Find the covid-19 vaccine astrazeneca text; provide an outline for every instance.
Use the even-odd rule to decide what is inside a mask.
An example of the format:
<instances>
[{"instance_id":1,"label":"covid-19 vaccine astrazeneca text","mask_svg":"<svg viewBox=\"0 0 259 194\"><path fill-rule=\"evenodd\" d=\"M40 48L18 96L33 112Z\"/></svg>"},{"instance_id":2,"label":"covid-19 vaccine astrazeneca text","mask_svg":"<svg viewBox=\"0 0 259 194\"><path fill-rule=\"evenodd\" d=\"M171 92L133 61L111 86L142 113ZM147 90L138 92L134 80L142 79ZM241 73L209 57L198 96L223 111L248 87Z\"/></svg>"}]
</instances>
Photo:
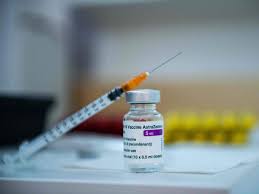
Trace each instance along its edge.
<instances>
[{"instance_id":1,"label":"covid-19 vaccine astrazeneca text","mask_svg":"<svg viewBox=\"0 0 259 194\"><path fill-rule=\"evenodd\" d=\"M164 137L163 139L164 131L164 127L163 118L161 114L156 110L156 103L160 103L160 92L157 90L146 89L138 90L126 92L126 99L130 105L130 111L124 116L123 123L124 154L124 158L126 167L129 171L134 172L155 172L160 171L163 166L163 157Z\"/></svg>"}]
</instances>

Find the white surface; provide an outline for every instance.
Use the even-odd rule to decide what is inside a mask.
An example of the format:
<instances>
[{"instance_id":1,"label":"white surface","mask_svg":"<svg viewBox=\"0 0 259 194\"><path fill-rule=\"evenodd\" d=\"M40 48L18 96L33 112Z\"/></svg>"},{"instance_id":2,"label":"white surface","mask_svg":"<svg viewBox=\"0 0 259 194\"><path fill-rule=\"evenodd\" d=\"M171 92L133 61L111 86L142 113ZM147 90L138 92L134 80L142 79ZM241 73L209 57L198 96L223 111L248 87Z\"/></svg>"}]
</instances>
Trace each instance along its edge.
<instances>
[{"instance_id":1,"label":"white surface","mask_svg":"<svg viewBox=\"0 0 259 194\"><path fill-rule=\"evenodd\" d=\"M207 147L184 145L174 146L167 150L168 160L167 165L176 168L159 173L140 173L140 174L125 172L119 164L122 160L119 154L122 149L121 139L98 137L93 136L91 137L83 137L65 138L58 142L51 147L43 152L25 165L16 165L15 167L1 168L0 175L0 187L3 193L104 193L154 193L158 192L167 193L236 193L245 193L243 191L250 193L258 193L259 187L257 183L259 179L259 166L254 163L240 165L230 169L223 170L233 165L233 160L237 165L241 160L242 162L253 159L252 155L258 153L258 146L243 148L219 147ZM206 173L198 173L205 170L207 168ZM173 164L168 164L169 160ZM93 149L98 152L92 152ZM242 155L244 159L240 159ZM223 169L220 173L218 171ZM179 171L177 173L172 171ZM197 159L202 158L202 160Z\"/></svg>"},{"instance_id":2,"label":"white surface","mask_svg":"<svg viewBox=\"0 0 259 194\"><path fill-rule=\"evenodd\" d=\"M249 150L225 150L214 148L201 148L182 147L174 148L165 150L165 168L163 172L193 173L209 174L213 174L217 173L249 163L255 163L259 158L259 153ZM65 164L65 168L78 168L107 170L113 170L124 171L123 155L122 152L104 152L101 157L96 159L90 160L82 160L69 163Z\"/></svg>"},{"instance_id":3,"label":"white surface","mask_svg":"<svg viewBox=\"0 0 259 194\"><path fill-rule=\"evenodd\" d=\"M205 145L207 146L190 144L188 145L177 145L165 148L164 154L165 166L163 172L193 173L209 174L213 174L217 173L246 164L259 162L259 148L256 146L233 147L229 146L219 146ZM78 136L74 136L73 138L68 138L58 142L53 147L63 147L66 145L71 145L72 141L74 146L76 146L76 150L87 151L86 154L95 150L99 157L88 159L79 159L77 152L73 149L69 154L66 150L60 158L66 158L66 160L62 160L63 167L67 168L71 168L107 170L125 171L124 166L123 151L123 143L121 138L100 138L95 136L91 136L82 138ZM58 157L59 153L48 151L43 155L39 156L32 161L34 165L38 162L46 160L50 160L54 157Z\"/></svg>"}]
</instances>

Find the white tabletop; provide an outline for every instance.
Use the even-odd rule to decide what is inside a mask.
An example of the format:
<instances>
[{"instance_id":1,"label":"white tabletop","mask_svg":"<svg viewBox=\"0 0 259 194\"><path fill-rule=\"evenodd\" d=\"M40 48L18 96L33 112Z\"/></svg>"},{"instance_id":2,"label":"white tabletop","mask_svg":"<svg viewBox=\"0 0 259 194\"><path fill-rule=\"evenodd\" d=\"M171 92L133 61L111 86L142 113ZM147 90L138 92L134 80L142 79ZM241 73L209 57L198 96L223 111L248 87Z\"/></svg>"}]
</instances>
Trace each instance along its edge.
<instances>
[{"instance_id":1,"label":"white tabletop","mask_svg":"<svg viewBox=\"0 0 259 194\"><path fill-rule=\"evenodd\" d=\"M258 146L232 147L215 147L187 145L180 145L167 148L165 154L170 155L177 156L178 160L184 157L183 165L181 166L169 157L164 171L159 173L131 173L121 169L118 162L122 146L121 139L91 136L85 137L68 137L58 142L36 156L26 164L17 165L0 170L0 187L1 193L88 193L173 193L239 193L259 193L259 166L253 155L258 156L259 150ZM106 153L111 153L118 156L116 160L106 160L113 164L107 164L100 165L100 162L105 161L105 157L111 156L111 154L106 155ZM218 157L222 157L222 162L228 160L229 164L223 165L213 164L214 159L219 164ZM199 161L203 161L202 165L208 163L201 172L197 172L200 170ZM245 157L237 163L232 163L240 158L240 154ZM193 165L194 171L189 171ZM88 150L96 150L92 153ZM234 153L228 157L229 153ZM97 159L103 157L103 160ZM221 167L215 169L215 166ZM181 169L176 172L175 169ZM234 156L235 160L231 161ZM198 155L197 159L194 155ZM118 165L118 168L113 167ZM182 156L184 152L186 155Z\"/></svg>"}]
</instances>

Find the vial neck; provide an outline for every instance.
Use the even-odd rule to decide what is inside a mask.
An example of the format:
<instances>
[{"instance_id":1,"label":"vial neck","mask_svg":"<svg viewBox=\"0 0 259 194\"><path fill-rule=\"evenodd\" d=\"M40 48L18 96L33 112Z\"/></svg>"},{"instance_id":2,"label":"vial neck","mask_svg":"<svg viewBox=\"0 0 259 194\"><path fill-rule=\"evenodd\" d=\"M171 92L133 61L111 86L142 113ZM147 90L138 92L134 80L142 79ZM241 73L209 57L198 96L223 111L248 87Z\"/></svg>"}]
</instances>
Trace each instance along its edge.
<instances>
[{"instance_id":1,"label":"vial neck","mask_svg":"<svg viewBox=\"0 0 259 194\"><path fill-rule=\"evenodd\" d=\"M156 104L144 104L140 103L142 104L138 103L140 104L131 104L130 109L130 111L144 111L142 110L147 111L152 110L156 110Z\"/></svg>"}]
</instances>

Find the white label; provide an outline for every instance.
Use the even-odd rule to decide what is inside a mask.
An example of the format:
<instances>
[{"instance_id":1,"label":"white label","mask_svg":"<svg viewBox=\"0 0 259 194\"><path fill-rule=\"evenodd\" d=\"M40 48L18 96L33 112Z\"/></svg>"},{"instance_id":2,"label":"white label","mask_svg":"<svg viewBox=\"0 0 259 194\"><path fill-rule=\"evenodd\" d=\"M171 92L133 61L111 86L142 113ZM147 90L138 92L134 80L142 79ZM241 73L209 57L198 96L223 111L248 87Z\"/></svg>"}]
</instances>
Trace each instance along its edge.
<instances>
[{"instance_id":1,"label":"white label","mask_svg":"<svg viewBox=\"0 0 259 194\"><path fill-rule=\"evenodd\" d=\"M163 132L164 134L163 121L161 120L159 121L123 121L123 128L124 150L124 158L127 163L134 163L138 164L145 163L159 163L163 162L162 155L164 145Z\"/></svg>"}]
</instances>

